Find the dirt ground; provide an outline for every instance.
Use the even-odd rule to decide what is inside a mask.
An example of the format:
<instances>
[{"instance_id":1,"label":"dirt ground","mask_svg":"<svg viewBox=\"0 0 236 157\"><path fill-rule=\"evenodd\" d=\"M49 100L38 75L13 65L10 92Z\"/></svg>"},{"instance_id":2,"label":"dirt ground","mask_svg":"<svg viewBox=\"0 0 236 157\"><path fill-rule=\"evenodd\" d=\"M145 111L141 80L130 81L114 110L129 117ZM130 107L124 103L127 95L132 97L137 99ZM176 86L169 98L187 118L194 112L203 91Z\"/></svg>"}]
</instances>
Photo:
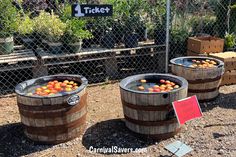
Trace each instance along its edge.
<instances>
[{"instance_id":1,"label":"dirt ground","mask_svg":"<svg viewBox=\"0 0 236 157\"><path fill-rule=\"evenodd\" d=\"M24 136L15 97L0 99L0 157L4 156L19 156L42 157L48 156L57 157L64 157L97 156L103 156L106 154L98 153L93 153L88 150L92 147L95 148L100 148L104 147L109 148L116 146L120 148L144 148L139 152L133 152L121 154L108 154L111 156L143 156L147 157L160 156L165 157L173 155L164 149L164 146L176 140L179 140L192 147L193 151L185 156L204 157L215 157L219 156L236 157L236 85L224 86L220 88L221 96L214 101L209 103L202 103L201 105L203 113L203 117L189 122L185 124L181 132L181 133L170 139L157 142L153 141L144 141L135 137L125 126L119 92L119 87L118 82L114 84L110 84L91 87L88 88L89 97L88 98L88 107L87 128L84 134L74 140L62 144L54 145L39 145L29 140Z\"/></svg>"}]
</instances>

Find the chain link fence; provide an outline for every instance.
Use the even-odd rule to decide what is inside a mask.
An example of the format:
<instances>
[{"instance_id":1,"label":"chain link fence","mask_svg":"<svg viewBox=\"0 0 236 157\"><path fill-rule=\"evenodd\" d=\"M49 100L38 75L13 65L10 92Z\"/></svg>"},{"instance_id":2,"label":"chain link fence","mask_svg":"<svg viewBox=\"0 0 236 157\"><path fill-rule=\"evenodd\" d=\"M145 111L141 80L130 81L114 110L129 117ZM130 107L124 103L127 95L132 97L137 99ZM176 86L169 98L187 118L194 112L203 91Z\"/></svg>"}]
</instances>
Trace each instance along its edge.
<instances>
[{"instance_id":1,"label":"chain link fence","mask_svg":"<svg viewBox=\"0 0 236 157\"><path fill-rule=\"evenodd\" d=\"M170 46L169 54L170 58L181 56L187 56L187 41L188 37L199 36L212 36L221 38L225 40L224 51L234 51L235 47L235 35L236 29L235 25L236 19L236 1L234 0L176 0L172 2L172 8L171 13Z\"/></svg>"},{"instance_id":2,"label":"chain link fence","mask_svg":"<svg viewBox=\"0 0 236 157\"><path fill-rule=\"evenodd\" d=\"M169 49L166 53L166 16L167 12L166 5L166 0L89 0L84 0L78 1L74 0L0 0L0 95L8 94L13 92L16 85L25 80L42 76L67 73L84 75L88 79L90 83L95 83L120 79L130 75L142 73L157 72L161 73L165 72L166 64L166 54L169 53L169 59L174 57L186 55L186 50L187 38L190 36L208 34L218 36L224 38L226 31L230 33L234 33L234 2L226 0L172 0L170 6L171 10L170 17L170 27ZM71 5L78 2L80 4L109 4L113 5L113 16L107 17L84 17L76 18L71 16Z\"/></svg>"}]
</instances>

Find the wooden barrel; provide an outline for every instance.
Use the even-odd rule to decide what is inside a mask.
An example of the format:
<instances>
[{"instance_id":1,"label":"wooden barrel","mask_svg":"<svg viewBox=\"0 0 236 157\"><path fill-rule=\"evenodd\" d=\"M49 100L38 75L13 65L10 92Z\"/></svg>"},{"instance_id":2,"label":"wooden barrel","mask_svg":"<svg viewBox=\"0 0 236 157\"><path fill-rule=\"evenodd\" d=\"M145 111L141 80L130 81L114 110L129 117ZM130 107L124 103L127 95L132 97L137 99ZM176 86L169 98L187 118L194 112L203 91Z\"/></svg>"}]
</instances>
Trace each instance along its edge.
<instances>
[{"instance_id":1,"label":"wooden barrel","mask_svg":"<svg viewBox=\"0 0 236 157\"><path fill-rule=\"evenodd\" d=\"M197 57L194 56L190 57L181 57L173 59L169 62L171 62L172 66L171 65L172 74L183 77L188 81L189 85L188 90L188 94L189 96L196 95L199 101L210 101L216 98L219 94L219 87L221 83L223 72L224 74L224 63L220 60L208 57ZM201 68L191 68L184 66L184 62L188 60L192 60L194 59L205 59L214 60L218 65L217 67L205 69Z\"/></svg>"},{"instance_id":2,"label":"wooden barrel","mask_svg":"<svg viewBox=\"0 0 236 157\"><path fill-rule=\"evenodd\" d=\"M182 99L187 97L187 89L188 85L187 81L183 78L172 75L164 74L158 74L152 73L154 74L144 74L132 76L126 78L120 82L120 91L126 125L130 130L134 132L139 136L146 138L159 139L165 139L171 137L176 134L180 131L180 127L174 113L172 106L172 102L177 100ZM151 93L133 90L129 89L129 84L135 81L141 80L142 79L146 79L157 80L164 79L169 80L175 82L181 86L180 88L169 92Z\"/></svg>"},{"instance_id":3,"label":"wooden barrel","mask_svg":"<svg viewBox=\"0 0 236 157\"><path fill-rule=\"evenodd\" d=\"M56 75L52 76L42 77L41 78L29 80L21 83L16 87L18 109L21 117L21 121L24 126L24 131L26 136L34 141L47 144L54 144L64 142L72 139L79 136L85 129L87 109L87 96L86 87L88 83L87 79L81 76L77 75ZM82 83L77 90L72 92L69 92L55 96L47 96L43 97L39 96L28 96L26 93L27 88L32 86L46 82L50 81L53 80L69 80ZM72 105L70 101L72 101L76 102Z\"/></svg>"}]
</instances>

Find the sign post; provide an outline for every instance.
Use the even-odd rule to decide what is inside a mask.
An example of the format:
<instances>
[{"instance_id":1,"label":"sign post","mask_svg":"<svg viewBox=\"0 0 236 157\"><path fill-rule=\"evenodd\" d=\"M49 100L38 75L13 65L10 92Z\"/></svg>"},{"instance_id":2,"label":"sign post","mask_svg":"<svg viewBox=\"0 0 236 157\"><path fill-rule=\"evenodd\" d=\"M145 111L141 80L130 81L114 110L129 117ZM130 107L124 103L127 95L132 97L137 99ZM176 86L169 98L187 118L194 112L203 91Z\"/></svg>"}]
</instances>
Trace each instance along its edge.
<instances>
[{"instance_id":1,"label":"sign post","mask_svg":"<svg viewBox=\"0 0 236 157\"><path fill-rule=\"evenodd\" d=\"M180 125L184 124L185 122L190 120L193 119L202 117L202 112L200 107L196 96L192 96L185 99L176 101L172 103L173 107L175 111L176 116Z\"/></svg>"},{"instance_id":2,"label":"sign post","mask_svg":"<svg viewBox=\"0 0 236 157\"><path fill-rule=\"evenodd\" d=\"M196 96L192 96L185 99L179 100L172 103L176 116L180 125L181 125L190 120L193 119L197 118L202 117L202 112L200 107ZM170 152L174 154L178 157L181 157L193 150L193 149L180 141L176 141L172 143L166 146L165 145L165 149L169 150Z\"/></svg>"},{"instance_id":3,"label":"sign post","mask_svg":"<svg viewBox=\"0 0 236 157\"><path fill-rule=\"evenodd\" d=\"M113 12L113 7L114 6L105 4L103 5L97 5L83 4L79 5L81 4L73 4L72 7L72 16L75 17L88 17L105 16L112 16Z\"/></svg>"}]
</instances>

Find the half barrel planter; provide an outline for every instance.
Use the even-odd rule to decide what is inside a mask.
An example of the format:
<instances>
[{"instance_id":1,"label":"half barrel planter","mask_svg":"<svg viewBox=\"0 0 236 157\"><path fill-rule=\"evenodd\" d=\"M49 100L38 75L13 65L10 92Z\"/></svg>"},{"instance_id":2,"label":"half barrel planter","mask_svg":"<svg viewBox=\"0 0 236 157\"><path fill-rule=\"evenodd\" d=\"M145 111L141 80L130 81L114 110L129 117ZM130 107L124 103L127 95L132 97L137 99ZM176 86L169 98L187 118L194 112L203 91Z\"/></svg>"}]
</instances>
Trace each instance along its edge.
<instances>
[{"instance_id":1,"label":"half barrel planter","mask_svg":"<svg viewBox=\"0 0 236 157\"><path fill-rule=\"evenodd\" d=\"M84 131L86 123L87 105L87 94L86 89L88 82L86 78L82 76L76 75L53 75L30 80L23 82L17 85L15 91L17 94L17 103L19 111L24 128L24 132L27 137L34 141L45 144L55 144L65 142L77 137ZM28 88L36 85L40 85L47 82L54 80L68 80L77 82L82 84L74 91L65 93L54 96L28 96L26 92ZM72 98L76 98L75 104L71 105L69 101Z\"/></svg>"},{"instance_id":2,"label":"half barrel planter","mask_svg":"<svg viewBox=\"0 0 236 157\"><path fill-rule=\"evenodd\" d=\"M166 139L172 137L180 131L181 127L178 123L177 119L175 116L174 111L172 106L172 102L182 99L187 97L187 91L188 85L187 81L183 78L167 74L163 74L151 73L149 74L144 74L131 76L124 79L120 82L120 89L121 99L123 106L123 111L127 128L134 132L134 134L145 139L155 139L153 140ZM180 88L174 90L169 92L159 92L161 93L147 92L133 90L129 88L129 84L135 81L143 80L142 79L150 80L148 79L157 80L163 79L168 80L175 82L180 85Z\"/></svg>"},{"instance_id":3,"label":"half barrel planter","mask_svg":"<svg viewBox=\"0 0 236 157\"><path fill-rule=\"evenodd\" d=\"M190 57L181 57L173 59L170 61L172 65L171 64L171 68L172 74L183 77L184 78L188 81L189 85L188 90L188 96L191 96L196 95L199 101L202 102L210 101L215 99L219 94L219 87L221 83L222 77L224 73L224 63L221 61L217 59L208 57L197 57L194 56ZM201 68L192 68L184 66L185 62L193 60L194 59L198 59L202 60L202 59L206 60L206 59L215 61L218 65L215 67L205 69Z\"/></svg>"}]
</instances>

